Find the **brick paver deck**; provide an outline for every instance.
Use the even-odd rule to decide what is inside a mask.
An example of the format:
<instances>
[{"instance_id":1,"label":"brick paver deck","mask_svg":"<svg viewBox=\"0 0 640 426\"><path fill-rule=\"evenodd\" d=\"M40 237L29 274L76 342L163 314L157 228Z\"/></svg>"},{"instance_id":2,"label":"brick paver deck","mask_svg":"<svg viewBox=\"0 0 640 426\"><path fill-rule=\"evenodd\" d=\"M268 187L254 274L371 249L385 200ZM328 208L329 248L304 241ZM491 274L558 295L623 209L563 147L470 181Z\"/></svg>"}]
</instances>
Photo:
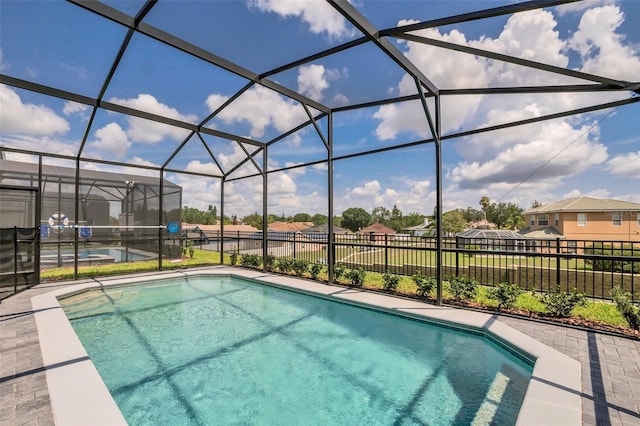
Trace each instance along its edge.
<instances>
[{"instance_id":1,"label":"brick paver deck","mask_svg":"<svg viewBox=\"0 0 640 426\"><path fill-rule=\"evenodd\" d=\"M581 362L582 366L582 381L583 425L640 425L640 341L513 318L500 317L501 321ZM0 425L50 425L54 424L38 337L31 304L31 297L67 285L54 283L40 285L0 302Z\"/></svg>"}]
</instances>

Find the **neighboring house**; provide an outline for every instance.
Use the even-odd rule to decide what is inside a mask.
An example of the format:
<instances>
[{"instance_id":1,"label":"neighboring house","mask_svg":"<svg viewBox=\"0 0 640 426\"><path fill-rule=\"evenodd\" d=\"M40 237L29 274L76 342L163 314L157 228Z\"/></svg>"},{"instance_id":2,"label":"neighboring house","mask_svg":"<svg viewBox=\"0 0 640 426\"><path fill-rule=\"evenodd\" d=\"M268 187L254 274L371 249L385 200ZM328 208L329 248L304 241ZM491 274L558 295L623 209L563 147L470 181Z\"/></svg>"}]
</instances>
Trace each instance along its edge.
<instances>
[{"instance_id":1,"label":"neighboring house","mask_svg":"<svg viewBox=\"0 0 640 426\"><path fill-rule=\"evenodd\" d=\"M305 230L313 226L313 222L275 222L268 224L268 231L285 232L297 232Z\"/></svg>"},{"instance_id":2,"label":"neighboring house","mask_svg":"<svg viewBox=\"0 0 640 426\"><path fill-rule=\"evenodd\" d=\"M315 241L319 241L326 242L328 233L328 224L320 224L322 225L313 226L309 228L304 229L301 233L308 238ZM349 233L347 229L334 225L333 228L333 235L345 235Z\"/></svg>"},{"instance_id":3,"label":"neighboring house","mask_svg":"<svg viewBox=\"0 0 640 426\"><path fill-rule=\"evenodd\" d=\"M358 234L366 237L369 241L374 242L384 242L385 240L389 241L393 241L396 231L383 225L379 223L375 223L362 229L357 232Z\"/></svg>"},{"instance_id":4,"label":"neighboring house","mask_svg":"<svg viewBox=\"0 0 640 426\"><path fill-rule=\"evenodd\" d=\"M524 213L527 227L518 232L527 238L546 239L553 239L607 241L640 241L640 203L608 199L600 199L588 197L581 197L568 199L525 211Z\"/></svg>"},{"instance_id":5,"label":"neighboring house","mask_svg":"<svg viewBox=\"0 0 640 426\"><path fill-rule=\"evenodd\" d=\"M430 223L428 218L424 218L423 224L411 227L407 227L402 229L404 231L408 231L410 235L421 237L419 236L428 236L436 234L434 230Z\"/></svg>"},{"instance_id":6,"label":"neighboring house","mask_svg":"<svg viewBox=\"0 0 640 426\"><path fill-rule=\"evenodd\" d=\"M470 222L469 224L469 228L474 229L496 229L497 225L485 219L482 219L482 220Z\"/></svg>"}]
</instances>

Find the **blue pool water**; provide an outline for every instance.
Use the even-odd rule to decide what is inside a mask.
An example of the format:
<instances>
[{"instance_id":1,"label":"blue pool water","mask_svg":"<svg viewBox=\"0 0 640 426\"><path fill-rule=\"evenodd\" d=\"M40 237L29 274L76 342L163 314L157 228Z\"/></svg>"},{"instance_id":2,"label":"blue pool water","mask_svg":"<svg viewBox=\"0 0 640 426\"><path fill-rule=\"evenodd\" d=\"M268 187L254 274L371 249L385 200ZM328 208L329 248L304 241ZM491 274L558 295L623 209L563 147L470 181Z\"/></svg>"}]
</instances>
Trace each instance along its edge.
<instances>
[{"instance_id":1,"label":"blue pool water","mask_svg":"<svg viewBox=\"0 0 640 426\"><path fill-rule=\"evenodd\" d=\"M85 259L92 259L99 260L100 257L107 256L113 258L113 262L119 263L120 262L147 260L152 259L153 257L141 254L131 250L127 251L123 248L84 248L78 250L78 258L82 260ZM41 258L44 263L58 262L58 256L59 258L57 250L43 250L41 253ZM73 262L75 254L73 250L64 249L60 251L60 257L63 263Z\"/></svg>"},{"instance_id":2,"label":"blue pool water","mask_svg":"<svg viewBox=\"0 0 640 426\"><path fill-rule=\"evenodd\" d=\"M221 277L189 277L182 281L155 283L144 286L110 288L77 295L60 301L72 325L129 424L207 425L212 424L306 425L451 424L514 424L533 368L529 363L483 336L262 285L237 278Z\"/></svg>"}]
</instances>

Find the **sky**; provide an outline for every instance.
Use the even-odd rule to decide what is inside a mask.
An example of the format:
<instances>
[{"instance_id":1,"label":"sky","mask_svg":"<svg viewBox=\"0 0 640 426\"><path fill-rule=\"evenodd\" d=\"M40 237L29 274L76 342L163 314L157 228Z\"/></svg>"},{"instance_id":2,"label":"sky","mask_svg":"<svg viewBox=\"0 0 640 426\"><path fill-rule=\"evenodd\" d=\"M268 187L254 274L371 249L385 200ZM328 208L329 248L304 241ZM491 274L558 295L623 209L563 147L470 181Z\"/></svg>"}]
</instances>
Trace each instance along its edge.
<instances>
[{"instance_id":1,"label":"sky","mask_svg":"<svg viewBox=\"0 0 640 426\"><path fill-rule=\"evenodd\" d=\"M203 121L247 84L248 80L138 33L133 36L112 79L104 85L127 29L67 2L1 0L0 5L0 73L96 99L104 88L103 101L226 132L259 142L270 142L309 119L303 105L265 86L253 85L209 121ZM286 2L273 0L221 1L160 1L145 18L145 23L228 60L254 74L269 73L269 80L332 108L418 93L413 78L371 42L280 72L271 72L282 65L361 37L361 33L324 1ZM546 204L571 197L588 196L640 202L640 103L631 105L442 141L443 209L479 207L481 196L529 208L535 200ZM235 165L257 149L252 145L203 133L186 141L189 131L99 108L89 127L90 106L0 84L0 146L75 156L82 146L82 168L158 176L157 171L95 163L92 159L158 167L166 163L171 169L218 175L232 171L224 188L225 215L242 217L262 210L262 177L236 179L259 173L265 159L261 152L235 170ZM631 82L640 82L640 0L589 0L562 6L417 31L417 35ZM351 207L397 207L404 213L432 214L436 198L435 146L431 143L359 156L351 155L429 139L433 136L419 102L411 101L333 113L334 214ZM308 163L314 164L268 174L268 213L290 215L300 212L327 214L327 159L328 118L317 120L321 135L310 125L268 146L268 170ZM440 89L580 84L591 82L393 38L389 41ZM442 96L442 135L633 97L633 92L621 92ZM384 29L511 3L503 1L412 1L352 0L353 5L375 28ZM183 205L203 209L221 203L220 179L168 172L166 178L183 187ZM117 0L104 3L134 17L144 2ZM35 155L7 152L6 159L35 162ZM44 163L75 167L75 161L47 157ZM433 100L428 100L429 111L434 114ZM308 108L315 117L320 111Z\"/></svg>"}]
</instances>

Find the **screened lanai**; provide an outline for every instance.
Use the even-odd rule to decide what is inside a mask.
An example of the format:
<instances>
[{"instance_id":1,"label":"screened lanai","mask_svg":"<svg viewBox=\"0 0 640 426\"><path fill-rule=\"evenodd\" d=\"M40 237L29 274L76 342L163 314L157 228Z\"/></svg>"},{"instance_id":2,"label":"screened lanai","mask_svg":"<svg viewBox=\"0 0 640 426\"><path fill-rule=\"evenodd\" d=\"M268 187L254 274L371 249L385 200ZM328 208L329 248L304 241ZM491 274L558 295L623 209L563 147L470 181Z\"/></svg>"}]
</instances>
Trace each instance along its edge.
<instances>
[{"instance_id":1,"label":"screened lanai","mask_svg":"<svg viewBox=\"0 0 640 426\"><path fill-rule=\"evenodd\" d=\"M342 210L374 199L395 200L409 211L436 212L437 259L441 259L442 211L459 201L456 193L475 195L491 187L510 197L522 189L532 198L562 181L578 180L594 166L607 173L601 184L609 188L622 179L637 179L637 170L628 167L637 153L638 138L609 134L625 127L637 136L640 94L638 36L631 23L638 15L637 4L559 0L514 2L504 1L326 1L292 2L264 1L4 1L0 2L0 87L2 100L0 138L0 186L12 194L22 189L35 200L31 220L2 226L38 229L34 236L35 255L63 239L77 271L84 232L100 233L100 225L128 229L131 219L145 241L134 248L157 255L159 270L166 252L162 249L171 222L179 222L182 206L217 206L220 217L260 213L266 230L268 214L307 208L328 216L328 230ZM72 226L65 235L41 224L52 216L58 226L63 210ZM57 196L51 196L49 168L58 168L65 179ZM333 234L328 235L326 258L331 282L335 255ZM386 178L399 183L397 189L383 187ZM263 233L262 251L266 258L268 233Z\"/></svg>"}]
</instances>

